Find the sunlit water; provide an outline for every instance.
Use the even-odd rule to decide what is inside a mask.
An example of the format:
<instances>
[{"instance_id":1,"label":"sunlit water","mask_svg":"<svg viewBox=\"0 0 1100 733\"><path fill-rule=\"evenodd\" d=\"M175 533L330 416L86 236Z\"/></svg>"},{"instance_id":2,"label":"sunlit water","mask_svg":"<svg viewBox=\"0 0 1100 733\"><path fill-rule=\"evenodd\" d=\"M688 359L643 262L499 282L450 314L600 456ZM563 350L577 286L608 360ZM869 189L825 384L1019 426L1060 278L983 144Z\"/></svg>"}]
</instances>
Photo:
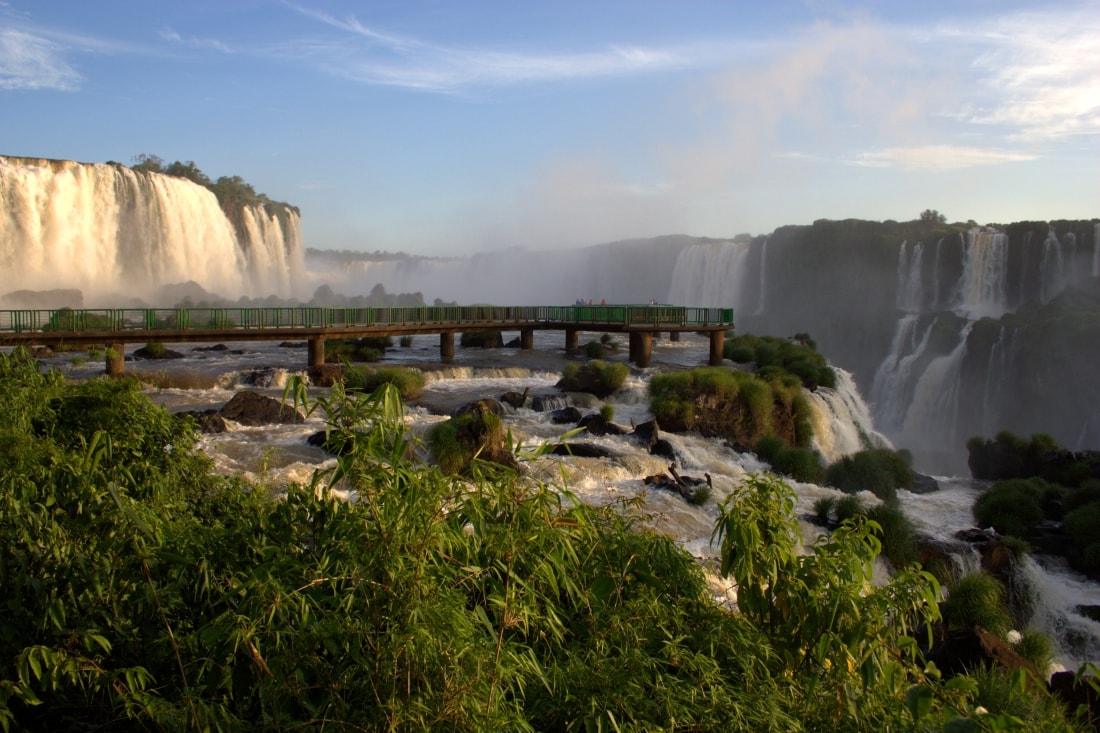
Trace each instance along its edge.
<instances>
[{"instance_id":1,"label":"sunlit water","mask_svg":"<svg viewBox=\"0 0 1100 733\"><path fill-rule=\"evenodd\" d=\"M661 433L674 446L680 475L700 477L709 474L714 486L704 506L690 505L677 494L643 485L644 477L668 472L669 460L650 454L630 436L578 436L572 438L601 445L613 454L608 458L546 456L526 465L529 476L568 491L582 501L598 506L622 499L640 500L639 515L646 524L677 539L690 554L712 565L718 554L710 540L720 504L746 474L768 469L754 454L738 452L721 441L696 436ZM566 356L562 333L535 332L535 349L457 349L453 364L438 363L438 336L414 336L411 346L388 348L381 364L406 365L423 369L427 380L422 396L406 408L406 422L413 437L423 440L428 430L466 402L511 391L547 398L555 407L575 404L584 412L595 412L602 402L583 395L564 395L555 387L565 363L582 358ZM186 356L176 360L126 362L126 370L155 374L159 383L173 386L147 388L150 398L171 412L220 408L243 388L281 399L289 376L305 374L306 346L289 347L263 343L227 343L224 351L197 350L190 344L165 344ZM315 471L333 467L335 459L305 441L311 434L324 428L324 416L315 411L302 424L250 427L230 423L226 433L201 436L200 444L220 472L238 474L276 491L291 483L308 483ZM1077 605L1100 605L1100 586L1084 580L1051 558L1037 557L1022 564L1019 581L1031 588L1036 599L1031 625L1050 634L1058 645L1056 664L1075 671L1083 661L1100 659L1100 625L1075 612ZM957 530L972 527L971 505L984 486L967 478L938 476L939 491L927 495L900 491L901 505L919 532L958 548L957 562L964 571L978 568L978 556L953 538ZM632 370L626 384L606 401L614 408L614 422L627 428L653 418L648 409L647 382L653 373L706 364L709 339L686 333L678 343L665 338L654 340L652 368ZM814 397L819 410L815 427L830 433L821 450L846 452L856 449L854 435L867 434L878 440L858 394L843 391ZM506 408L505 423L515 440L528 447L557 440L573 426L552 424L548 412ZM821 532L807 520L818 498L841 495L828 487L794 482L800 528L808 544ZM43 361L77 378L103 374L103 362L67 353ZM626 362L626 343L607 359ZM582 345L600 334L581 334ZM324 390L310 388L315 397Z\"/></svg>"}]
</instances>

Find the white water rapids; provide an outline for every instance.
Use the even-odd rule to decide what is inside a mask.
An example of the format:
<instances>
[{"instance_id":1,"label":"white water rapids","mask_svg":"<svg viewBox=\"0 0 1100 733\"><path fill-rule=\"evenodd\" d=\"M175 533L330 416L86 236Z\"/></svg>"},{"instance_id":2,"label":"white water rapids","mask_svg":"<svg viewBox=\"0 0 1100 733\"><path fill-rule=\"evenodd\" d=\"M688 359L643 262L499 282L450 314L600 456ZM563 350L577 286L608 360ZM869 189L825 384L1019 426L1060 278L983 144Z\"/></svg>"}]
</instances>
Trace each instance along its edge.
<instances>
[{"instance_id":1,"label":"white water rapids","mask_svg":"<svg viewBox=\"0 0 1100 733\"><path fill-rule=\"evenodd\" d=\"M641 497L647 524L676 538L692 555L704 560L715 560L718 549L709 545L718 505L746 474L768 469L754 454L738 452L721 441L687 435L661 433L674 446L681 475L713 478L713 493L703 507L692 506L675 494L643 485L643 477L667 472L669 460L647 453L630 436L575 437L611 450L613 458L545 457L527 467L531 475L551 485L564 486L583 501L600 505L622 498ZM438 337L418 335L409 346L388 349L383 363L422 365L429 380L421 398L407 408L406 422L414 435L423 438L431 427L465 402L530 388L530 397L544 396L553 408L574 403L585 412L595 412L601 402L561 394L555 387L566 359L561 333L535 332L535 350L501 349L458 349L453 365L438 364ZM252 389L279 398L289 374L304 373L305 348L280 348L273 344L229 343L229 351L194 351L189 344L167 345L187 355L176 361L127 361L127 370L161 372L189 388L149 389L150 398L173 412L221 407L240 389ZM249 427L232 424L225 434L203 436L200 443L222 472L239 474L275 491L291 482L308 482L314 471L334 465L334 459L305 440L325 425L316 413L300 425ZM1100 626L1075 612L1076 605L1100 605L1100 586L1085 581L1045 558L1025 562L1021 580L1034 590L1035 608L1030 624L1049 633L1058 645L1057 665L1075 671L1084 660L1100 660ZM862 448L868 439L879 445L889 445L875 430L866 406L847 373L841 370L838 390L821 390L812 396L817 447L831 461ZM940 491L919 495L901 491L902 508L920 532L947 544L958 544L953 533L972 526L970 507L981 489L977 482L955 477L937 477ZM625 385L607 401L615 410L614 421L624 427L650 419L646 392L649 376L658 371L706 364L709 340L687 333L679 343L663 338L654 341L652 369L633 370ZM528 446L558 439L572 425L554 425L548 415L526 407L507 411L504 421L516 440ZM807 543L821 531L807 521L820 497L841 495L829 487L793 482L798 498L796 510ZM71 355L53 357L48 363L78 377L102 373L102 362L82 362ZM977 569L977 556L964 552L957 558L962 568ZM625 360L625 346L611 360ZM581 334L582 344L599 334Z\"/></svg>"}]
</instances>

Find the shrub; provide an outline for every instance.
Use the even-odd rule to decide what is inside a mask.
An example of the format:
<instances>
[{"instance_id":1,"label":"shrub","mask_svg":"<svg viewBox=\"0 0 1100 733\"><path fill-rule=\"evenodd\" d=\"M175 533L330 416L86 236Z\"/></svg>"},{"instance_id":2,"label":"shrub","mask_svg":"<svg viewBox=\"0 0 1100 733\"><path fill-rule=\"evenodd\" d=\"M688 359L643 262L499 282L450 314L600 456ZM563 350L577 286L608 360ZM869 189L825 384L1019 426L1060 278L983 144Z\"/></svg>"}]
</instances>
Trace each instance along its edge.
<instances>
[{"instance_id":1,"label":"shrub","mask_svg":"<svg viewBox=\"0 0 1100 733\"><path fill-rule=\"evenodd\" d=\"M753 361L755 357L755 351L749 347L743 346L738 346L731 344L727 344L724 350L724 357L738 363L748 363Z\"/></svg>"},{"instance_id":2,"label":"shrub","mask_svg":"<svg viewBox=\"0 0 1100 733\"><path fill-rule=\"evenodd\" d=\"M824 471L820 454L813 449L797 447L783 447L771 462L774 470L778 473L788 476L798 481L808 483L817 483L824 477Z\"/></svg>"},{"instance_id":3,"label":"shrub","mask_svg":"<svg viewBox=\"0 0 1100 733\"><path fill-rule=\"evenodd\" d=\"M825 526L829 525L831 521L831 516L836 504L836 497L828 496L818 498L814 504L814 515L818 524Z\"/></svg>"},{"instance_id":4,"label":"shrub","mask_svg":"<svg viewBox=\"0 0 1100 733\"><path fill-rule=\"evenodd\" d=\"M838 499L835 505L835 519L838 524L859 515L863 515L867 512L864 503L858 496L852 495L846 495Z\"/></svg>"},{"instance_id":5,"label":"shrub","mask_svg":"<svg viewBox=\"0 0 1100 733\"><path fill-rule=\"evenodd\" d=\"M823 356L816 351L816 343L807 334L801 333L790 339L782 339L774 337L762 337L746 334L733 337L724 343L723 356L737 363L755 362L758 370L762 377L781 374L794 376L802 385L811 390L821 386L832 388L836 386L836 375Z\"/></svg>"},{"instance_id":6,"label":"shrub","mask_svg":"<svg viewBox=\"0 0 1100 733\"><path fill-rule=\"evenodd\" d=\"M413 335L404 335L399 338L399 345L403 348L407 348L412 346L413 342Z\"/></svg>"},{"instance_id":7,"label":"shrub","mask_svg":"<svg viewBox=\"0 0 1100 733\"><path fill-rule=\"evenodd\" d=\"M904 455L888 449L872 449L862 451L842 458L828 467L826 474L826 480L829 485L847 493L855 493L865 490L871 491L881 500L893 504L897 502L897 488L911 488L913 483L913 474Z\"/></svg>"},{"instance_id":8,"label":"shrub","mask_svg":"<svg viewBox=\"0 0 1100 733\"><path fill-rule=\"evenodd\" d=\"M595 359L582 366L578 366L574 363L570 363L565 366L559 387L567 391L575 391L588 392L600 397L606 397L622 386L630 372L629 366L620 362L605 362L601 360Z\"/></svg>"},{"instance_id":9,"label":"shrub","mask_svg":"<svg viewBox=\"0 0 1100 733\"><path fill-rule=\"evenodd\" d=\"M419 396L425 385L425 377L420 370L404 367L389 366L372 369L359 367L353 367L344 372L344 385L347 390L359 392L373 392L383 384L391 384L396 387L402 399L409 400L414 399Z\"/></svg>"},{"instance_id":10,"label":"shrub","mask_svg":"<svg viewBox=\"0 0 1100 733\"><path fill-rule=\"evenodd\" d=\"M599 415L604 422L610 423L614 417L615 409L613 405L609 403L603 403L600 408Z\"/></svg>"},{"instance_id":11,"label":"shrub","mask_svg":"<svg viewBox=\"0 0 1100 733\"><path fill-rule=\"evenodd\" d=\"M947 598L941 605L943 618L949 629L967 629L976 625L981 626L1002 639L1011 628L1011 619L1004 601L1005 596L1003 587L997 579L982 570L962 576L950 589Z\"/></svg>"},{"instance_id":12,"label":"shrub","mask_svg":"<svg viewBox=\"0 0 1100 733\"><path fill-rule=\"evenodd\" d=\"M918 558L918 552L915 529L910 521L900 508L885 504L880 504L867 511L866 516L880 525L881 529L882 555L889 560L894 569L897 570L916 562Z\"/></svg>"},{"instance_id":13,"label":"shrub","mask_svg":"<svg viewBox=\"0 0 1100 733\"><path fill-rule=\"evenodd\" d=\"M1053 644L1049 636L1037 629L1027 628L1021 634L1021 638L1014 646L1015 651L1032 664L1043 674L1050 668L1053 661Z\"/></svg>"},{"instance_id":14,"label":"shrub","mask_svg":"<svg viewBox=\"0 0 1100 733\"><path fill-rule=\"evenodd\" d=\"M604 355L604 347L602 343L598 341L588 341L584 347L584 354L590 359L601 359Z\"/></svg>"},{"instance_id":15,"label":"shrub","mask_svg":"<svg viewBox=\"0 0 1100 733\"><path fill-rule=\"evenodd\" d=\"M159 358L164 356L166 352L166 348L163 342L148 342L144 347L146 355L147 353L150 358Z\"/></svg>"},{"instance_id":16,"label":"shrub","mask_svg":"<svg viewBox=\"0 0 1100 733\"><path fill-rule=\"evenodd\" d=\"M465 347L496 348L503 346L503 337L501 331L478 331L476 332L462 332L460 339L460 346Z\"/></svg>"},{"instance_id":17,"label":"shrub","mask_svg":"<svg viewBox=\"0 0 1100 733\"><path fill-rule=\"evenodd\" d=\"M1024 538L1046 518L1041 505L1041 500L1046 483L1040 479L1011 479L998 482L976 500L972 508L972 512L978 524L984 527L993 527L998 533Z\"/></svg>"},{"instance_id":18,"label":"shrub","mask_svg":"<svg viewBox=\"0 0 1100 733\"><path fill-rule=\"evenodd\" d=\"M760 459L772 464L774 459L785 446L784 440L774 435L766 435L756 442L754 451Z\"/></svg>"}]
</instances>

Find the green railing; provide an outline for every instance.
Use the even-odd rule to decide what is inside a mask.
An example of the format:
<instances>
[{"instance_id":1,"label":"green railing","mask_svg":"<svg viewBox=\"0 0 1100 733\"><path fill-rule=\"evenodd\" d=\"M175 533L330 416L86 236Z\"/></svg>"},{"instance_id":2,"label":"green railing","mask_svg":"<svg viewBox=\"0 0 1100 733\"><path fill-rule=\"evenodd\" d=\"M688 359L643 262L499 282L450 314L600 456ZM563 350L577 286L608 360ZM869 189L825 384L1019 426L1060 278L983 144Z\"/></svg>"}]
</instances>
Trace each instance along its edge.
<instances>
[{"instance_id":1,"label":"green railing","mask_svg":"<svg viewBox=\"0 0 1100 733\"><path fill-rule=\"evenodd\" d=\"M479 306L391 307L383 308L263 307L104 309L0 310L0 333L54 332L59 333L202 330L411 326L433 326L490 328L496 325L558 327L580 326L697 327L733 326L733 309L684 307L663 305L537 306Z\"/></svg>"}]
</instances>

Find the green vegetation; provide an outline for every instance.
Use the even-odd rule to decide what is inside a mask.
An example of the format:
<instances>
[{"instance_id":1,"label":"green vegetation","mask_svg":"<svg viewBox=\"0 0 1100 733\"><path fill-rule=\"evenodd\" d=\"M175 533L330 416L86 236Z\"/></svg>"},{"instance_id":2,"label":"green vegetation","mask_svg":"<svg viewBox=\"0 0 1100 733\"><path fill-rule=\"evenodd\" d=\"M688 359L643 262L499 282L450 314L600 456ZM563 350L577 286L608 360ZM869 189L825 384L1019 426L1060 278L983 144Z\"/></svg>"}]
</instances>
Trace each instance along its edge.
<instances>
[{"instance_id":1,"label":"green vegetation","mask_svg":"<svg viewBox=\"0 0 1100 733\"><path fill-rule=\"evenodd\" d=\"M602 359L605 354L604 344L598 341L590 341L585 344L583 349L585 356L590 359Z\"/></svg>"},{"instance_id":2,"label":"green vegetation","mask_svg":"<svg viewBox=\"0 0 1100 733\"><path fill-rule=\"evenodd\" d=\"M146 154L140 154L134 157L134 164L130 167L137 172L156 173L187 179L212 191L224 209L238 209L242 206L251 205L270 206L276 208L285 208L298 212L297 208L291 207L287 204L270 199L266 194L256 192L254 188L239 176L224 176L213 181L197 167L193 160L182 163L178 161L168 164L158 156Z\"/></svg>"},{"instance_id":3,"label":"green vegetation","mask_svg":"<svg viewBox=\"0 0 1100 733\"><path fill-rule=\"evenodd\" d=\"M803 385L812 391L819 386L834 388L836 384L836 376L824 357L816 351L816 345L808 334L799 334L790 339L742 334L726 341L724 345L724 357L738 363L755 363L758 370L791 374L797 377Z\"/></svg>"},{"instance_id":4,"label":"green vegetation","mask_svg":"<svg viewBox=\"0 0 1100 733\"><path fill-rule=\"evenodd\" d=\"M499 331L477 331L473 332L463 332L460 337L460 346L465 347L490 348L498 348L503 346L503 334Z\"/></svg>"},{"instance_id":5,"label":"green vegetation","mask_svg":"<svg viewBox=\"0 0 1100 733\"><path fill-rule=\"evenodd\" d=\"M904 568L918 561L918 553L915 528L900 508L883 503L868 508L860 498L854 495L846 495L842 497L822 497L814 503L814 514L818 524L828 527L835 527L856 519L871 521L881 545L881 553L894 569Z\"/></svg>"},{"instance_id":6,"label":"green vegetation","mask_svg":"<svg viewBox=\"0 0 1100 733\"><path fill-rule=\"evenodd\" d=\"M362 392L374 392L383 384L393 384L403 400L412 400L419 396L426 383L423 373L417 369L392 366L374 368L358 367L351 367L344 371L343 381L345 389L349 391Z\"/></svg>"},{"instance_id":7,"label":"green vegetation","mask_svg":"<svg viewBox=\"0 0 1100 733\"><path fill-rule=\"evenodd\" d=\"M601 398L606 398L622 386L630 372L629 365L619 362L607 362L598 359L594 359L584 364L568 363L563 370L563 376L558 385L564 391L587 392Z\"/></svg>"},{"instance_id":8,"label":"green vegetation","mask_svg":"<svg viewBox=\"0 0 1100 733\"><path fill-rule=\"evenodd\" d=\"M604 422L610 423L614 417L615 409L613 405L609 403L603 403L600 408L599 415Z\"/></svg>"},{"instance_id":9,"label":"green vegetation","mask_svg":"<svg viewBox=\"0 0 1100 733\"><path fill-rule=\"evenodd\" d=\"M888 449L869 449L844 457L830 465L827 470L825 479L828 485L848 493L857 493L865 490L870 491L881 500L890 504L897 504L897 489L911 489L913 485L913 474L909 454Z\"/></svg>"},{"instance_id":10,"label":"green vegetation","mask_svg":"<svg viewBox=\"0 0 1100 733\"><path fill-rule=\"evenodd\" d=\"M1001 534L1027 541L1044 521L1063 522L1066 534L1072 542L1072 548L1066 555L1072 567L1095 577L1100 574L1100 479L1096 478L1092 465L1097 460L1094 453L1075 454L1059 446L1047 434L1035 434L1027 441L1006 431L990 442L975 436L967 442L974 477L999 479L974 504L973 513L977 522L983 526L991 526Z\"/></svg>"},{"instance_id":11,"label":"green vegetation","mask_svg":"<svg viewBox=\"0 0 1100 733\"><path fill-rule=\"evenodd\" d=\"M409 335L404 335L399 338L399 345L403 348L408 348L412 346L413 342L413 336Z\"/></svg>"},{"instance_id":12,"label":"green vegetation","mask_svg":"<svg viewBox=\"0 0 1100 733\"><path fill-rule=\"evenodd\" d=\"M974 517L981 527L992 527L1000 534L1026 538L1032 530L1046 519L1044 508L1044 494L1056 490L1054 486L1041 479L1012 479L998 482L975 501L972 510Z\"/></svg>"},{"instance_id":13,"label":"green vegetation","mask_svg":"<svg viewBox=\"0 0 1100 733\"><path fill-rule=\"evenodd\" d=\"M380 361L387 348L393 345L392 337L367 337L356 339L327 339L324 343L326 361L340 361L375 362Z\"/></svg>"},{"instance_id":14,"label":"green vegetation","mask_svg":"<svg viewBox=\"0 0 1100 733\"><path fill-rule=\"evenodd\" d=\"M741 731L1078 730L1049 706L1042 714L1011 684L985 696L971 677L943 680L921 660L917 642L937 618L937 584L925 573L906 567L883 586L870 581L878 546L873 523L855 519L801 552L792 489L774 476L749 476L721 506L715 531L722 572L739 585L738 611L714 604L699 564L670 539L640 527L630 505L595 507L511 471L476 472L460 480L408 458L410 446L396 389L386 384L370 395L345 393L339 386L308 409L324 409L330 432L344 437L336 465L275 499L256 486L213 475L210 461L197 451L191 425L152 405L132 380L65 382L57 374L40 374L33 361L0 355L0 596L0 724L6 730L38 730ZM298 382L289 387L297 408L305 393ZM356 501L340 501L333 487L355 494Z\"/></svg>"},{"instance_id":15,"label":"green vegetation","mask_svg":"<svg viewBox=\"0 0 1100 733\"><path fill-rule=\"evenodd\" d=\"M1005 604L1005 593L1000 581L984 571L978 571L963 576L951 587L947 598L941 606L944 621L949 629L968 629L974 626L981 626L1002 639L1012 627L1012 621Z\"/></svg>"},{"instance_id":16,"label":"green vegetation","mask_svg":"<svg viewBox=\"0 0 1100 733\"><path fill-rule=\"evenodd\" d=\"M670 431L694 431L706 436L724 438L740 445L755 446L763 438L771 436L792 447L808 448L812 434L809 403L801 392L801 384L789 376L773 375L769 377L721 367L707 367L688 371L653 375L649 384L650 409L661 426Z\"/></svg>"}]
</instances>

